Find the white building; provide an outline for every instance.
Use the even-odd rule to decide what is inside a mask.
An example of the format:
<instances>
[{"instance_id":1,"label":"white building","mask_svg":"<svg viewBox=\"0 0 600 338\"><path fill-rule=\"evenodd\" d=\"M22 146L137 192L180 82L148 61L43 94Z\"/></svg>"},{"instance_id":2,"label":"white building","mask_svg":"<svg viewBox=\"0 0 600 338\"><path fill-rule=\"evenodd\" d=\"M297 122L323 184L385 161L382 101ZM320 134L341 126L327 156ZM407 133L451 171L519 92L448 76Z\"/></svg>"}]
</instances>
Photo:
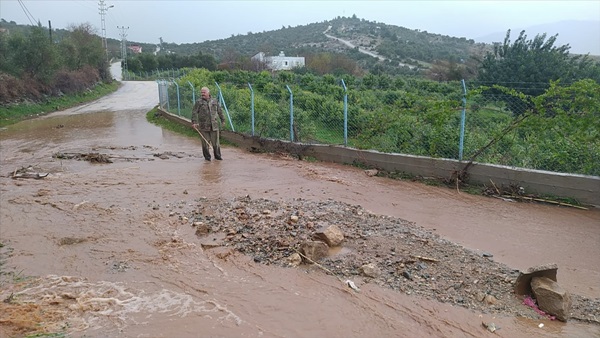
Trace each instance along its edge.
<instances>
[{"instance_id":1,"label":"white building","mask_svg":"<svg viewBox=\"0 0 600 338\"><path fill-rule=\"evenodd\" d=\"M269 69L274 70L290 70L294 68L305 67L305 57L290 57L286 56L282 50L278 56L267 56L262 52L260 52L251 58L251 60L260 62L265 64Z\"/></svg>"}]
</instances>

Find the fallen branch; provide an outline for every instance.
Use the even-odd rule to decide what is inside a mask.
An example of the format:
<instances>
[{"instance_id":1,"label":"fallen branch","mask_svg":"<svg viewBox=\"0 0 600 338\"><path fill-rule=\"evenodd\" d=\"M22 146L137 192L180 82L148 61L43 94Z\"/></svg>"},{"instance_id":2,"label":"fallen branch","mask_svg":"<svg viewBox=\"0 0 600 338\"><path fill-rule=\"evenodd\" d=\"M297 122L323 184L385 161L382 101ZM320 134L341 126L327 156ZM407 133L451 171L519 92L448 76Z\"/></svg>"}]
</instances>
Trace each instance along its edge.
<instances>
[{"instance_id":1,"label":"fallen branch","mask_svg":"<svg viewBox=\"0 0 600 338\"><path fill-rule=\"evenodd\" d=\"M436 262L436 263L440 261L438 260L433 258L421 256L415 255L411 256L416 259L422 260L423 261Z\"/></svg>"},{"instance_id":2,"label":"fallen branch","mask_svg":"<svg viewBox=\"0 0 600 338\"><path fill-rule=\"evenodd\" d=\"M15 179L21 178L30 179L41 179L46 177L50 174L48 173L19 173L12 175L12 178Z\"/></svg>"},{"instance_id":3,"label":"fallen branch","mask_svg":"<svg viewBox=\"0 0 600 338\"><path fill-rule=\"evenodd\" d=\"M360 292L360 289L356 286L354 282L350 280L344 280L328 269L316 262L306 256L294 248L293 250L305 259L323 270L334 276L341 282L345 284L352 289L357 292Z\"/></svg>"},{"instance_id":4,"label":"fallen branch","mask_svg":"<svg viewBox=\"0 0 600 338\"><path fill-rule=\"evenodd\" d=\"M334 273L328 269L316 262L306 256L299 251L295 249L292 249L302 257L313 264L327 272L332 275L337 277L340 281L344 281Z\"/></svg>"},{"instance_id":5,"label":"fallen branch","mask_svg":"<svg viewBox=\"0 0 600 338\"><path fill-rule=\"evenodd\" d=\"M134 157L130 157L114 155L109 155L97 153L89 153L85 154L81 153L57 153L53 155L54 158L63 159L71 159L86 160L91 162L108 163L112 163L111 159L132 160L142 160L145 158Z\"/></svg>"},{"instance_id":6,"label":"fallen branch","mask_svg":"<svg viewBox=\"0 0 600 338\"><path fill-rule=\"evenodd\" d=\"M540 202L564 206L576 208L584 210L589 210L588 208L567 203L556 201L539 198L528 197L524 196L506 195L502 195L502 197L508 198L519 199L523 199L527 200Z\"/></svg>"},{"instance_id":7,"label":"fallen branch","mask_svg":"<svg viewBox=\"0 0 600 338\"><path fill-rule=\"evenodd\" d=\"M19 178L34 179L40 179L44 178L49 175L49 173L45 173L33 172L33 168L34 167L31 166L27 167L23 167L19 169L15 169L11 176L11 178L15 179Z\"/></svg>"},{"instance_id":8,"label":"fallen branch","mask_svg":"<svg viewBox=\"0 0 600 338\"><path fill-rule=\"evenodd\" d=\"M496 191L498 195L502 195L501 194L499 190L495 184L492 180L491 178L490 181L492 185Z\"/></svg>"}]
</instances>

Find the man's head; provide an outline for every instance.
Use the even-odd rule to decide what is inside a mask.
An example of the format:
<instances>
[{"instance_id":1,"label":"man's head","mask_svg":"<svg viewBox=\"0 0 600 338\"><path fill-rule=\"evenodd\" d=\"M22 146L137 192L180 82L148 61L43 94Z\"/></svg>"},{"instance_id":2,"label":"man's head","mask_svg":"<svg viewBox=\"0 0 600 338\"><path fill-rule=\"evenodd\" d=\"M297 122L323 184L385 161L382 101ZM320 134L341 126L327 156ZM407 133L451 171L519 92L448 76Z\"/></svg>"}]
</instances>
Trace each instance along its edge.
<instances>
[{"instance_id":1,"label":"man's head","mask_svg":"<svg viewBox=\"0 0 600 338\"><path fill-rule=\"evenodd\" d=\"M204 86L201 90L201 97L206 100L208 100L210 97L210 92L209 88L205 87Z\"/></svg>"}]
</instances>

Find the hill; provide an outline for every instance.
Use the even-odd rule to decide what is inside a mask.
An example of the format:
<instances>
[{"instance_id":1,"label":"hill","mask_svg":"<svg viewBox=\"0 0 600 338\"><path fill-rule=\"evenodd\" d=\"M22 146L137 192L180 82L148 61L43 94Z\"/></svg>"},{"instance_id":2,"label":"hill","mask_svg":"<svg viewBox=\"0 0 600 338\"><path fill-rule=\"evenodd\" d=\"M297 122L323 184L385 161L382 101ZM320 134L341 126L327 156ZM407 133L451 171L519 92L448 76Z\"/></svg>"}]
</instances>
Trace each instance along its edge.
<instances>
[{"instance_id":1,"label":"hill","mask_svg":"<svg viewBox=\"0 0 600 338\"><path fill-rule=\"evenodd\" d=\"M488 46L465 38L458 38L369 21L355 17L340 17L328 21L293 27L283 27L278 30L234 36L224 39L188 44L177 44L167 43L162 46L168 51L184 55L200 53L213 55L222 62L229 62L241 57L249 58L261 51L269 55L275 55L282 51L287 55L297 55L308 56L320 53L342 54L354 60L364 69L386 73L413 72L419 68L427 68L436 61L457 62L464 63L474 56L481 56ZM337 39L343 39L356 47L352 48ZM377 61L384 58L383 64ZM377 54L379 58L368 55Z\"/></svg>"}]
</instances>

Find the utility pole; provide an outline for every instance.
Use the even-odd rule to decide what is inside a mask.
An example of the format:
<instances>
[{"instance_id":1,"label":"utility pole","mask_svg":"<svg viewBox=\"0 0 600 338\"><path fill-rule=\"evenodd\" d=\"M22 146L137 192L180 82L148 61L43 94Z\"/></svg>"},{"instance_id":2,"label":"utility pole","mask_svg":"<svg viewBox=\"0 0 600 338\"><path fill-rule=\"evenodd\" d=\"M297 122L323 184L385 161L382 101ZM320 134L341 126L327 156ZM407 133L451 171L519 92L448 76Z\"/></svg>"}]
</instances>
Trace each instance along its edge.
<instances>
[{"instance_id":1,"label":"utility pole","mask_svg":"<svg viewBox=\"0 0 600 338\"><path fill-rule=\"evenodd\" d=\"M108 6L105 4L105 0L99 0L99 7L101 18L101 22L102 40L105 51L107 63L109 62L108 50L106 36L106 32L105 13L109 10L107 9L112 8L115 6L113 5Z\"/></svg>"},{"instance_id":2,"label":"utility pole","mask_svg":"<svg viewBox=\"0 0 600 338\"><path fill-rule=\"evenodd\" d=\"M117 26L117 28L121 30L120 36L121 38L121 48L122 68L122 72L125 76L126 75L128 70L127 61L127 42L126 38L127 36L126 30L130 29L129 28L129 27L120 26L122 27Z\"/></svg>"}]
</instances>

